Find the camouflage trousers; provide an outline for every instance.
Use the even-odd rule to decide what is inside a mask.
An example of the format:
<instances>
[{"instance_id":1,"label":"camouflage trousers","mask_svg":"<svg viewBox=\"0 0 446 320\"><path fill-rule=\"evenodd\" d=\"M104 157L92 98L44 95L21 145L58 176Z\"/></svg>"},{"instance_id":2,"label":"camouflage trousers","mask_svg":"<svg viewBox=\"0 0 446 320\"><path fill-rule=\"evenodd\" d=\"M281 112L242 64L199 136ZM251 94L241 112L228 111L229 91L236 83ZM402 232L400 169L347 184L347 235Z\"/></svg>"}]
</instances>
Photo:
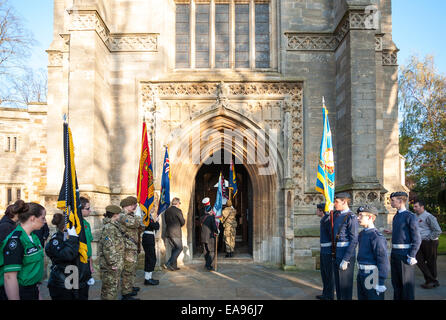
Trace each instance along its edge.
<instances>
[{"instance_id":1,"label":"camouflage trousers","mask_svg":"<svg viewBox=\"0 0 446 320\"><path fill-rule=\"evenodd\" d=\"M224 238L226 250L227 253L232 252L234 252L235 243L236 233L236 227L229 225L224 228Z\"/></svg>"},{"instance_id":2,"label":"camouflage trousers","mask_svg":"<svg viewBox=\"0 0 446 320\"><path fill-rule=\"evenodd\" d=\"M102 284L101 291L101 299L104 300L117 300L118 296L119 283L120 279L121 269L116 270L106 269L100 269L101 275Z\"/></svg>"},{"instance_id":3,"label":"camouflage trousers","mask_svg":"<svg viewBox=\"0 0 446 320\"><path fill-rule=\"evenodd\" d=\"M136 275L137 257L138 257L137 250L129 250L126 248L124 252L124 264L122 272L122 295L130 294L133 290Z\"/></svg>"}]
</instances>

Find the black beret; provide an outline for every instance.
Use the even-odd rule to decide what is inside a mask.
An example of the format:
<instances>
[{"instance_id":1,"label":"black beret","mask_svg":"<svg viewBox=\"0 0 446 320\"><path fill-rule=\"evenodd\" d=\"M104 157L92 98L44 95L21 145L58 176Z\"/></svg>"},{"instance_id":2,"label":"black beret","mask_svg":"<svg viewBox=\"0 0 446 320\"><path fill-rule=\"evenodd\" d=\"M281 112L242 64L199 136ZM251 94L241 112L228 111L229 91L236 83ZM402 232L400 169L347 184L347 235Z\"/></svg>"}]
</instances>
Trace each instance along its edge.
<instances>
[{"instance_id":1,"label":"black beret","mask_svg":"<svg viewBox=\"0 0 446 320\"><path fill-rule=\"evenodd\" d=\"M365 206L360 206L357 210L357 214L361 213L362 212L366 212L371 214L378 215L378 211L376 207L369 205L363 205Z\"/></svg>"},{"instance_id":2,"label":"black beret","mask_svg":"<svg viewBox=\"0 0 446 320\"><path fill-rule=\"evenodd\" d=\"M325 203L319 203L321 204L317 204L317 209L324 210L325 208Z\"/></svg>"},{"instance_id":3,"label":"black beret","mask_svg":"<svg viewBox=\"0 0 446 320\"><path fill-rule=\"evenodd\" d=\"M115 214L119 214L121 212L121 208L119 206L113 205L109 205L105 208L106 212L109 212Z\"/></svg>"},{"instance_id":4,"label":"black beret","mask_svg":"<svg viewBox=\"0 0 446 320\"><path fill-rule=\"evenodd\" d=\"M397 192L391 193L390 198L402 196L408 197L408 194L405 192L399 191Z\"/></svg>"},{"instance_id":5,"label":"black beret","mask_svg":"<svg viewBox=\"0 0 446 320\"><path fill-rule=\"evenodd\" d=\"M121 200L120 205L120 206L124 208L125 207L137 204L137 198L132 196L130 196Z\"/></svg>"},{"instance_id":6,"label":"black beret","mask_svg":"<svg viewBox=\"0 0 446 320\"><path fill-rule=\"evenodd\" d=\"M347 199L345 198L349 199L351 198L350 194L346 192L343 192L339 193L335 195L335 199L339 198L342 199Z\"/></svg>"}]
</instances>

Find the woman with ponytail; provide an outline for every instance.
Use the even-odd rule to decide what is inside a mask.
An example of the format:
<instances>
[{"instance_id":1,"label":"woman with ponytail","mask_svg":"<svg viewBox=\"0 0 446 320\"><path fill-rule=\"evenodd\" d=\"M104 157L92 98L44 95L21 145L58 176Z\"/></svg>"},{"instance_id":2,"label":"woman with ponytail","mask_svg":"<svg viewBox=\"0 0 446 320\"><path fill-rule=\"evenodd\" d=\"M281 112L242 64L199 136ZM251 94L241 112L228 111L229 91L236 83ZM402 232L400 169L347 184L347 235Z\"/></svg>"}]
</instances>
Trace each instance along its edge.
<instances>
[{"instance_id":1,"label":"woman with ponytail","mask_svg":"<svg viewBox=\"0 0 446 320\"><path fill-rule=\"evenodd\" d=\"M25 206L25 202L22 200L18 200L13 204L8 206L3 217L0 221L0 242L1 242L16 228L18 220L18 213L22 211L24 206Z\"/></svg>"},{"instance_id":2,"label":"woman with ponytail","mask_svg":"<svg viewBox=\"0 0 446 320\"><path fill-rule=\"evenodd\" d=\"M18 213L18 226L6 238L3 242L0 249L0 285L4 285L6 296L8 300L39 300L39 292L38 283L42 280L44 272L44 253L39 238L32 232L42 228L46 221L45 219L46 211L44 207L36 203L25 203Z\"/></svg>"}]
</instances>

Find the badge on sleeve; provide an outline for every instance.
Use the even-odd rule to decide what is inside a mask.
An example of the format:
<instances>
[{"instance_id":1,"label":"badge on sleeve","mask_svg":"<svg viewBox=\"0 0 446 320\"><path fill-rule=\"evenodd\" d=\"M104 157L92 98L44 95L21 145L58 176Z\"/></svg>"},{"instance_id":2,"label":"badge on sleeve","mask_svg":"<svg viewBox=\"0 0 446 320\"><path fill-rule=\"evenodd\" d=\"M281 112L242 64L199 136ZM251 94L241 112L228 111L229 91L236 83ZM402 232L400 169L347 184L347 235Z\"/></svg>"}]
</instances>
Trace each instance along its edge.
<instances>
[{"instance_id":1,"label":"badge on sleeve","mask_svg":"<svg viewBox=\"0 0 446 320\"><path fill-rule=\"evenodd\" d=\"M8 246L10 248L8 249L15 250L17 247L17 241L15 240L11 240Z\"/></svg>"},{"instance_id":2,"label":"badge on sleeve","mask_svg":"<svg viewBox=\"0 0 446 320\"><path fill-rule=\"evenodd\" d=\"M56 246L59 244L58 240L56 239L55 238L52 242L53 245Z\"/></svg>"}]
</instances>

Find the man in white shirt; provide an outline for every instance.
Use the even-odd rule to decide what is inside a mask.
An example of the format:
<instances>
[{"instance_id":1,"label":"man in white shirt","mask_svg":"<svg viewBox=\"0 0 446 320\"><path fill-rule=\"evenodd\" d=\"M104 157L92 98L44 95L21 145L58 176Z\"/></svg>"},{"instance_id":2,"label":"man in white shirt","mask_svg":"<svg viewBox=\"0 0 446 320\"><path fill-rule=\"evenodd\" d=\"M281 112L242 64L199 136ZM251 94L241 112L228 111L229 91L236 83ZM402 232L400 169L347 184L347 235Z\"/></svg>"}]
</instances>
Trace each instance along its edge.
<instances>
[{"instance_id":1,"label":"man in white shirt","mask_svg":"<svg viewBox=\"0 0 446 320\"><path fill-rule=\"evenodd\" d=\"M437 220L434 216L425 210L423 201L417 200L414 204L414 210L417 216L417 221L422 241L419 249L416 255L417 265L424 275L425 283L421 285L422 288L429 289L439 286L439 283L437 279L437 266L436 262L437 258L437 251L439 243L439 237L442 232Z\"/></svg>"}]
</instances>

